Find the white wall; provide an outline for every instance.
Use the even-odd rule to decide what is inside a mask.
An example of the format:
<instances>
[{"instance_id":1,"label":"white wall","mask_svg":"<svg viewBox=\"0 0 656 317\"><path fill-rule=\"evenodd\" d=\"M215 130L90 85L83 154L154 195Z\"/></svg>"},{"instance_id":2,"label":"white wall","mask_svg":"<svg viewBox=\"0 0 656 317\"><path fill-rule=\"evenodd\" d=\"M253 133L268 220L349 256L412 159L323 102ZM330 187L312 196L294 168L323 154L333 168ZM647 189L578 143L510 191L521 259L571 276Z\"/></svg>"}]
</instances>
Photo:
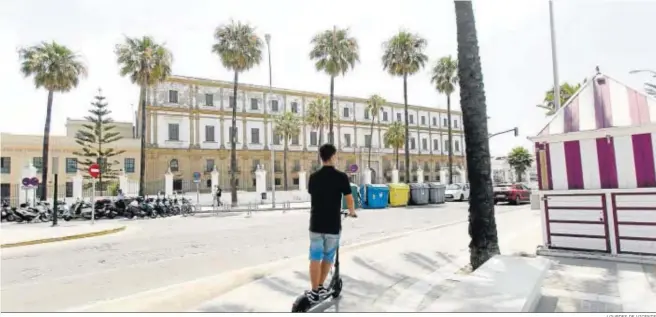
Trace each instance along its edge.
<instances>
[{"instance_id":1,"label":"white wall","mask_svg":"<svg viewBox=\"0 0 656 317\"><path fill-rule=\"evenodd\" d=\"M163 113L158 113L156 117L158 129L159 127L157 143L159 147L170 148L188 148L190 144L190 132L189 123L190 125L189 117L185 115L180 116ZM179 124L179 141L168 141L168 124Z\"/></svg>"}]
</instances>

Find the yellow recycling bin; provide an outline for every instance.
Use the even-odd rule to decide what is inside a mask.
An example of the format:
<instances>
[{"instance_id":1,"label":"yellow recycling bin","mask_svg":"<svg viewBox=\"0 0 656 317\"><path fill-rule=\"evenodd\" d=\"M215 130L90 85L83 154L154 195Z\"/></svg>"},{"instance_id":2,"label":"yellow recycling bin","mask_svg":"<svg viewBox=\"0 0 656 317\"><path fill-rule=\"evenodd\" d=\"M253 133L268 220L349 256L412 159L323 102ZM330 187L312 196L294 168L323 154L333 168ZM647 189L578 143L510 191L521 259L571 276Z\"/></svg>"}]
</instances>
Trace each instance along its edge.
<instances>
[{"instance_id":1,"label":"yellow recycling bin","mask_svg":"<svg viewBox=\"0 0 656 317\"><path fill-rule=\"evenodd\" d=\"M408 184L397 183L395 184L388 184L390 190L389 194L390 200L390 206L394 207L399 206L406 206L408 203L410 195L410 188Z\"/></svg>"}]
</instances>

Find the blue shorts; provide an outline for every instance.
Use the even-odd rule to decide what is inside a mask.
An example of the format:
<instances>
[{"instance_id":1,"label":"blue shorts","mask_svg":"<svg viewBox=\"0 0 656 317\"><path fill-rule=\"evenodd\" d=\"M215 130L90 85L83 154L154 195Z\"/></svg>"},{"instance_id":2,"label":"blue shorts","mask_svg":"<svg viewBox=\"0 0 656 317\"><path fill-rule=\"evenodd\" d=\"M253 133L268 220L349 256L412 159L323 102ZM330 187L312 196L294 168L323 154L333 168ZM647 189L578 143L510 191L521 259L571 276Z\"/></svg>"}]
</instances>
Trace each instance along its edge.
<instances>
[{"instance_id":1,"label":"blue shorts","mask_svg":"<svg viewBox=\"0 0 656 317\"><path fill-rule=\"evenodd\" d=\"M340 234L326 234L320 233L310 232L310 244L309 257L310 261L324 261L330 263L334 261L335 254L339 244Z\"/></svg>"}]
</instances>

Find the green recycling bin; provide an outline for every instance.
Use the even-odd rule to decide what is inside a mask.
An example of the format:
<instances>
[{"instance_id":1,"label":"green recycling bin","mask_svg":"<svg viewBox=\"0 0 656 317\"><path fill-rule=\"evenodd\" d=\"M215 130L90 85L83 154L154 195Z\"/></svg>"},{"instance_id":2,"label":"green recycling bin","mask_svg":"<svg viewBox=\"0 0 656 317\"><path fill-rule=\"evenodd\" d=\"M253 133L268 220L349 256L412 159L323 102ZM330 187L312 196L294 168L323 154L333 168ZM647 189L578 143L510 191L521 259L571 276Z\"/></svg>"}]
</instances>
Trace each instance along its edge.
<instances>
[{"instance_id":1,"label":"green recycling bin","mask_svg":"<svg viewBox=\"0 0 656 317\"><path fill-rule=\"evenodd\" d=\"M354 199L354 205L356 209L361 208L361 203L359 197L359 189L357 184L351 183L350 182L351 192ZM342 196L342 206L343 210L348 208L346 202L346 201Z\"/></svg>"}]
</instances>

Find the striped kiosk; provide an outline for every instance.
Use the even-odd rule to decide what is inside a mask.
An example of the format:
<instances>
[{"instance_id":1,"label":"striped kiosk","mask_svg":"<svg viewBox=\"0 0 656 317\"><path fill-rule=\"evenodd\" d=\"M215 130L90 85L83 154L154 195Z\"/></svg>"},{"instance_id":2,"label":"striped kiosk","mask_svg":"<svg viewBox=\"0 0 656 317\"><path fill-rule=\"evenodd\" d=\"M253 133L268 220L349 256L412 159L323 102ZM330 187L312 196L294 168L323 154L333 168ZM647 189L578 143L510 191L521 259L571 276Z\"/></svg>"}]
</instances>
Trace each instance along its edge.
<instances>
[{"instance_id":1,"label":"striped kiosk","mask_svg":"<svg viewBox=\"0 0 656 317\"><path fill-rule=\"evenodd\" d=\"M656 100L641 91L631 88L604 74L598 73L585 82L577 93L560 108L537 136L528 138L535 143L538 174L540 209L543 215L542 221L544 248L612 254L619 256L656 256Z\"/></svg>"}]
</instances>

